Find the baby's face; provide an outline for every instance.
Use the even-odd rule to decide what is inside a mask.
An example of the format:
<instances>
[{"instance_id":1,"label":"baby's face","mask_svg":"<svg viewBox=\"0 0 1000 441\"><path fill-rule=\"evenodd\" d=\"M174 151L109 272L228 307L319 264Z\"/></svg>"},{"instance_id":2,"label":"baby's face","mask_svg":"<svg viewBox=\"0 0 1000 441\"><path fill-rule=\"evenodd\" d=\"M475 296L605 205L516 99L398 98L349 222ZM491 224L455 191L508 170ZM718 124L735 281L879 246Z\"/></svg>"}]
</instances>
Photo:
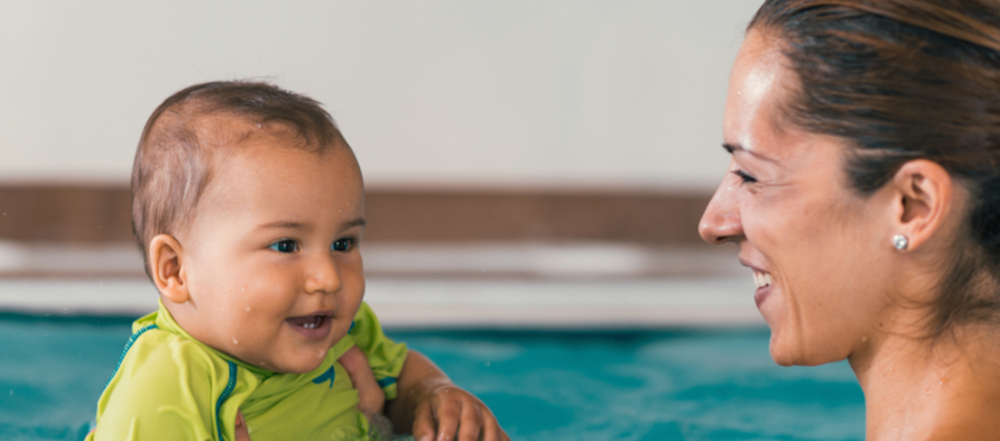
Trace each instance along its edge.
<instances>
[{"instance_id":1,"label":"baby's face","mask_svg":"<svg viewBox=\"0 0 1000 441\"><path fill-rule=\"evenodd\" d=\"M249 140L234 157L218 162L212 181L198 204L194 219L180 240L183 251L182 270L185 274L191 301L179 306L187 309L182 326L199 341L253 365L283 373L303 373L314 369L323 361L331 345L346 335L359 306L365 289L361 257L358 247L363 231L363 186L359 168L351 150L342 144L322 156L282 145L281 139L259 137Z\"/></svg>"}]
</instances>

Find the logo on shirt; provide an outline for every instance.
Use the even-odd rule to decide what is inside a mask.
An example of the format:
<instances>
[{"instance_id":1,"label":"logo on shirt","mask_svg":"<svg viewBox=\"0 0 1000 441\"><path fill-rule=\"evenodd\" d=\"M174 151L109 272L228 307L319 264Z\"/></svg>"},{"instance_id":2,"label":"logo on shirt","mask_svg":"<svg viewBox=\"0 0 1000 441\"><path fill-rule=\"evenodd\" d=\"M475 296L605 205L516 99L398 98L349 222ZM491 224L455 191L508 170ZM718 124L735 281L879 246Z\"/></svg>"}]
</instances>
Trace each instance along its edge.
<instances>
[{"instance_id":1,"label":"logo on shirt","mask_svg":"<svg viewBox=\"0 0 1000 441\"><path fill-rule=\"evenodd\" d=\"M331 382L329 388L332 388L335 378L335 365L331 365L331 367L325 372L311 381L316 384L322 384L328 380Z\"/></svg>"}]
</instances>

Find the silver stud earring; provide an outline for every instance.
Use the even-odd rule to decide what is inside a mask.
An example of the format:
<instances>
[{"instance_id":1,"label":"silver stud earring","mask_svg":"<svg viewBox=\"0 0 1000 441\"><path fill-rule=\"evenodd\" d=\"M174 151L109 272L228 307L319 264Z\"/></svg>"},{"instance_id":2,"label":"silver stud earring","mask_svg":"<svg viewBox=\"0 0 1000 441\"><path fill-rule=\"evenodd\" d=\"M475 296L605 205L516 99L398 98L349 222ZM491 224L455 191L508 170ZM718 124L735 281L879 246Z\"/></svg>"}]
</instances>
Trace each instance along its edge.
<instances>
[{"instance_id":1,"label":"silver stud earring","mask_svg":"<svg viewBox=\"0 0 1000 441\"><path fill-rule=\"evenodd\" d=\"M893 244L896 249L901 251L907 249L909 243L907 237L901 234L898 234L892 237Z\"/></svg>"}]
</instances>

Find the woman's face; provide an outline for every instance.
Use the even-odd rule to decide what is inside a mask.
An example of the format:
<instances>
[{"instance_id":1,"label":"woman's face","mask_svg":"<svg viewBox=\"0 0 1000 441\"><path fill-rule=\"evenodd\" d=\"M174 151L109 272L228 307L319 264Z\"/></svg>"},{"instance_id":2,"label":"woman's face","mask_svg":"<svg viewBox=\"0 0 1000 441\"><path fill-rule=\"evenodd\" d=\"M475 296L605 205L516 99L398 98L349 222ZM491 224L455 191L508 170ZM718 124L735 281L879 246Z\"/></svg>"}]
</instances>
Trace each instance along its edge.
<instances>
[{"instance_id":1,"label":"woman's face","mask_svg":"<svg viewBox=\"0 0 1000 441\"><path fill-rule=\"evenodd\" d=\"M845 171L845 141L831 136L808 133L783 121L781 106L796 83L795 75L782 66L783 56L774 46L777 41L752 31L742 46L731 74L724 119L724 145L731 154L730 168L704 214L699 229L703 238L710 243L735 242L740 248L740 262L753 271L757 287L753 298L772 331L770 346L771 357L780 365L813 365L844 359L865 345L871 332L875 331L888 304L889 268L885 267L893 233L886 212L891 204L885 191L862 197L849 188Z\"/></svg>"}]
</instances>

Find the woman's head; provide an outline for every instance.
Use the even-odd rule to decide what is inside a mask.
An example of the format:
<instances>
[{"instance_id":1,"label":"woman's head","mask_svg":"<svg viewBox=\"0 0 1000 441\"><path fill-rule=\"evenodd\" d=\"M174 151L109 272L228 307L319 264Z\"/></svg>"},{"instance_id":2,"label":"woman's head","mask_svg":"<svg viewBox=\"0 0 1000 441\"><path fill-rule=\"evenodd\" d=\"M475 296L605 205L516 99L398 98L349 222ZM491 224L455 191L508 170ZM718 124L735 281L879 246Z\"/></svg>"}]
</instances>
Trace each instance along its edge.
<instances>
[{"instance_id":1,"label":"woman's head","mask_svg":"<svg viewBox=\"0 0 1000 441\"><path fill-rule=\"evenodd\" d=\"M733 157L731 169L706 211L700 231L709 242L739 242L742 261L759 273L758 305L772 328L772 356L781 364L816 364L843 358L864 349L874 335L900 320L900 311L922 310L921 335L939 336L957 326L992 320L1000 314L1000 296L996 288L1000 265L1000 3L993 1L894 0L768 0L754 17L732 73L724 123L725 142ZM892 237L904 233L910 241L907 250L894 249ZM902 300L931 306L918 309Z\"/></svg>"}]
</instances>

